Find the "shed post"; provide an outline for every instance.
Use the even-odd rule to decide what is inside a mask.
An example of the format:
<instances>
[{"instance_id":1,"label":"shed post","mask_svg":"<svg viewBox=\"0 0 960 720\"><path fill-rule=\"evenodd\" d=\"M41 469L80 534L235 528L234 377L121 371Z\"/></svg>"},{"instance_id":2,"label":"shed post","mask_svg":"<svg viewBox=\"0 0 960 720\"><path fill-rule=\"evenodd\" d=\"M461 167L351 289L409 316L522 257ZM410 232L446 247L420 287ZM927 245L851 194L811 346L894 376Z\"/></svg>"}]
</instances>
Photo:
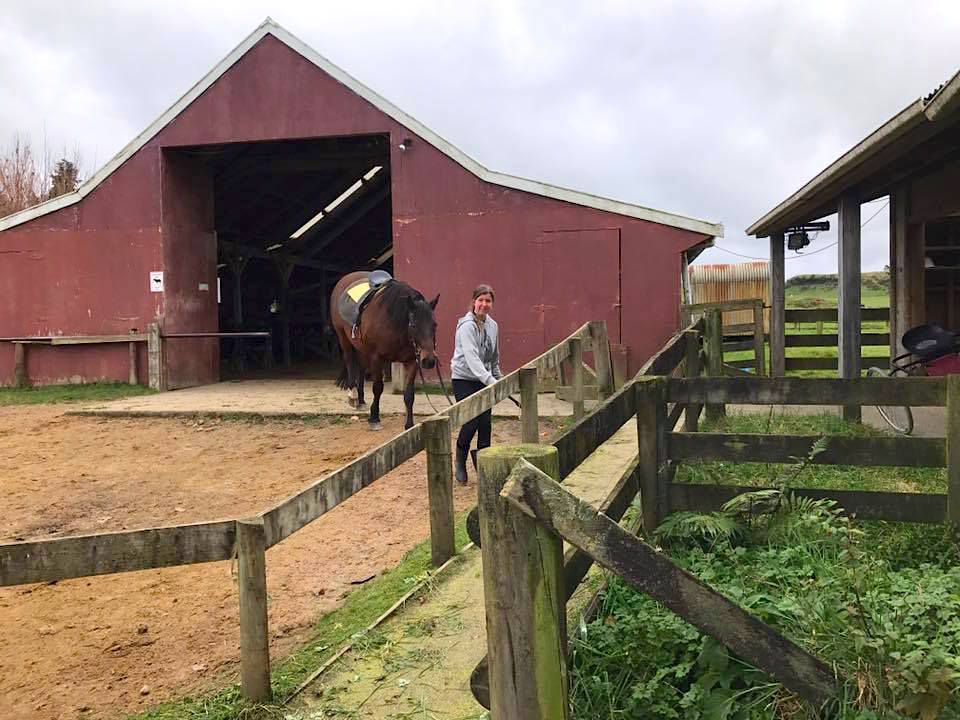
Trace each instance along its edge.
<instances>
[{"instance_id":1,"label":"shed post","mask_svg":"<svg viewBox=\"0 0 960 720\"><path fill-rule=\"evenodd\" d=\"M539 440L538 384L537 371L536 367L522 367L519 371L519 379L521 395L521 441L526 444L537 444Z\"/></svg>"},{"instance_id":2,"label":"shed post","mask_svg":"<svg viewBox=\"0 0 960 720\"><path fill-rule=\"evenodd\" d=\"M137 361L138 347L138 343L132 341L128 343L128 381L130 385L136 385L138 382L138 366Z\"/></svg>"},{"instance_id":3,"label":"shed post","mask_svg":"<svg viewBox=\"0 0 960 720\"><path fill-rule=\"evenodd\" d=\"M764 375L765 371L765 345L763 315L763 300L757 300L754 304L753 309L754 335L755 371L757 377Z\"/></svg>"},{"instance_id":4,"label":"shed post","mask_svg":"<svg viewBox=\"0 0 960 720\"><path fill-rule=\"evenodd\" d=\"M427 457L427 470L430 526L431 532L431 559L434 566L439 567L456 554L455 546L453 484L451 447L451 422L448 416L429 418L423 422L424 441Z\"/></svg>"},{"instance_id":5,"label":"shed post","mask_svg":"<svg viewBox=\"0 0 960 720\"><path fill-rule=\"evenodd\" d=\"M241 674L243 695L251 701L264 702L271 700L270 668L265 557L265 534L263 518L237 520L238 572L239 607L241 633Z\"/></svg>"},{"instance_id":6,"label":"shed post","mask_svg":"<svg viewBox=\"0 0 960 720\"><path fill-rule=\"evenodd\" d=\"M13 342L14 354L14 386L18 388L23 388L28 386L28 378L26 368L26 345L22 342Z\"/></svg>"},{"instance_id":7,"label":"shed post","mask_svg":"<svg viewBox=\"0 0 960 720\"><path fill-rule=\"evenodd\" d=\"M722 311L718 309L709 309L706 314L706 320L708 375L714 377L723 377L723 350ZM725 404L706 404L706 411L708 419L715 419L726 414Z\"/></svg>"},{"instance_id":8,"label":"shed post","mask_svg":"<svg viewBox=\"0 0 960 720\"><path fill-rule=\"evenodd\" d=\"M774 377L783 377L785 373L785 257L784 235L781 231L770 235L770 250L771 302L769 325L770 349L770 375Z\"/></svg>"},{"instance_id":9,"label":"shed post","mask_svg":"<svg viewBox=\"0 0 960 720\"><path fill-rule=\"evenodd\" d=\"M860 227L860 201L856 196L846 195L840 198L838 207L839 221L838 267L839 271L838 286L838 337L839 377L847 379L859 378L861 373L861 250ZM860 406L843 406L843 419L851 421L861 421L861 411Z\"/></svg>"},{"instance_id":10,"label":"shed post","mask_svg":"<svg viewBox=\"0 0 960 720\"><path fill-rule=\"evenodd\" d=\"M573 414L574 420L579 420L583 417L585 412L584 405L584 377L582 339L578 337L569 339L570 353L570 360L572 375L572 394Z\"/></svg>"},{"instance_id":11,"label":"shed post","mask_svg":"<svg viewBox=\"0 0 960 720\"><path fill-rule=\"evenodd\" d=\"M478 454L478 500L487 633L490 709L492 718L535 720L565 720L569 718L568 681L566 664L567 644L562 539L535 520L510 506L500 495L509 474L520 459L525 459L555 480L559 479L558 451L551 445L515 445L486 448Z\"/></svg>"},{"instance_id":12,"label":"shed post","mask_svg":"<svg viewBox=\"0 0 960 720\"><path fill-rule=\"evenodd\" d=\"M158 321L148 325L147 341L148 349L148 366L149 388L163 392L167 389L165 368L164 364L163 339Z\"/></svg>"}]
</instances>

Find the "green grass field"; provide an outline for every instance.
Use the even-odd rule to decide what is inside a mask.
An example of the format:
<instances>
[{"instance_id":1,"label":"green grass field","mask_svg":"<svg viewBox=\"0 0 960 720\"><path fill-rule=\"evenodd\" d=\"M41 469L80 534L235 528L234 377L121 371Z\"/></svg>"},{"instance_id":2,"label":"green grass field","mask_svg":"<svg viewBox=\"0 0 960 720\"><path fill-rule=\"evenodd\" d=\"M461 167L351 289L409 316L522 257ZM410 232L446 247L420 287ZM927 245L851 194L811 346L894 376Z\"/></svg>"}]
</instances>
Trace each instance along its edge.
<instances>
[{"instance_id":1,"label":"green grass field","mask_svg":"<svg viewBox=\"0 0 960 720\"><path fill-rule=\"evenodd\" d=\"M111 400L119 398L151 394L155 391L141 385L132 385L124 383L90 383L86 384L53 385L22 388L0 387L0 407L4 406L74 402L93 402Z\"/></svg>"}]
</instances>

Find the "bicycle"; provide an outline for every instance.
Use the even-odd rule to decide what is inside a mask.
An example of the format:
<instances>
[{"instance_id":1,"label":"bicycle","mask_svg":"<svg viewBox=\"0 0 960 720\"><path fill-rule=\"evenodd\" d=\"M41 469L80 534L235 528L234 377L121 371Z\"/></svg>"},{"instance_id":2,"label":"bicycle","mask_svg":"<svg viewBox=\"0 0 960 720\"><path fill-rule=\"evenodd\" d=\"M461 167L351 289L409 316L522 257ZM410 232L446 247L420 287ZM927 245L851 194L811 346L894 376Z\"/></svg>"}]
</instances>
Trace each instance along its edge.
<instances>
[{"instance_id":1,"label":"bicycle","mask_svg":"<svg viewBox=\"0 0 960 720\"><path fill-rule=\"evenodd\" d=\"M873 366L866 371L867 377L883 377L910 376L922 373L928 376L941 376L956 373L960 374L960 358L957 335L935 325L928 324L915 327L905 333L902 338L902 343L908 352L891 359L889 371ZM907 436L913 431L914 421L911 409L907 406L878 406L877 410L881 416L893 430ZM902 361L915 356L917 359L899 365Z\"/></svg>"}]
</instances>

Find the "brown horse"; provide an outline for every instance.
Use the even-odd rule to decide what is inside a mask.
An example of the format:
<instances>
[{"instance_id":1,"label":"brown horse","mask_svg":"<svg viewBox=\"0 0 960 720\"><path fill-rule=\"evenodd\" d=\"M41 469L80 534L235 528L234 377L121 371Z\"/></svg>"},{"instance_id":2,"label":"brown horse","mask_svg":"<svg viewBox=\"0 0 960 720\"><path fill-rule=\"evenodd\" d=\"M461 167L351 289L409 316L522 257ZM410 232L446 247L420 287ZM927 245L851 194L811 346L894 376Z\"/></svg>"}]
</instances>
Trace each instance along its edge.
<instances>
[{"instance_id":1,"label":"brown horse","mask_svg":"<svg viewBox=\"0 0 960 720\"><path fill-rule=\"evenodd\" d=\"M435 336L437 324L433 315L440 295L428 303L420 292L403 282L392 280L378 289L363 311L358 332L355 337L351 327L341 316L337 308L344 291L353 283L366 277L365 272L355 272L342 277L332 291L330 305L331 322L338 338L344 366L337 381L338 386L349 391L349 403L359 408L364 406L364 382L366 369L371 373L374 397L368 421L371 429L380 430L380 400L383 390L383 370L390 362L399 362L404 364L404 401L406 408L405 430L413 427L413 407L416 376L418 365L430 370L437 363Z\"/></svg>"}]
</instances>

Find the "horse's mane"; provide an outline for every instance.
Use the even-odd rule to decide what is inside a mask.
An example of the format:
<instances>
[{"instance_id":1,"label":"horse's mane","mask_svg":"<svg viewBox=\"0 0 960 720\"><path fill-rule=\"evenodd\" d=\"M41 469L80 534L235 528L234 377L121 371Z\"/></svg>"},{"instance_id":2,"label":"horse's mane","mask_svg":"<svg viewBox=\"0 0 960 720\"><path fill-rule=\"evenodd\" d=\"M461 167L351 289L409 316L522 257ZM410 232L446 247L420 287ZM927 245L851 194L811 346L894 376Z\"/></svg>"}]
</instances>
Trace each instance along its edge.
<instances>
[{"instance_id":1,"label":"horse's mane","mask_svg":"<svg viewBox=\"0 0 960 720\"><path fill-rule=\"evenodd\" d=\"M383 307L391 324L399 328L406 328L409 323L407 298L412 298L416 301L426 302L424 296L409 285L399 280L392 280L385 285L376 298L377 302Z\"/></svg>"}]
</instances>

